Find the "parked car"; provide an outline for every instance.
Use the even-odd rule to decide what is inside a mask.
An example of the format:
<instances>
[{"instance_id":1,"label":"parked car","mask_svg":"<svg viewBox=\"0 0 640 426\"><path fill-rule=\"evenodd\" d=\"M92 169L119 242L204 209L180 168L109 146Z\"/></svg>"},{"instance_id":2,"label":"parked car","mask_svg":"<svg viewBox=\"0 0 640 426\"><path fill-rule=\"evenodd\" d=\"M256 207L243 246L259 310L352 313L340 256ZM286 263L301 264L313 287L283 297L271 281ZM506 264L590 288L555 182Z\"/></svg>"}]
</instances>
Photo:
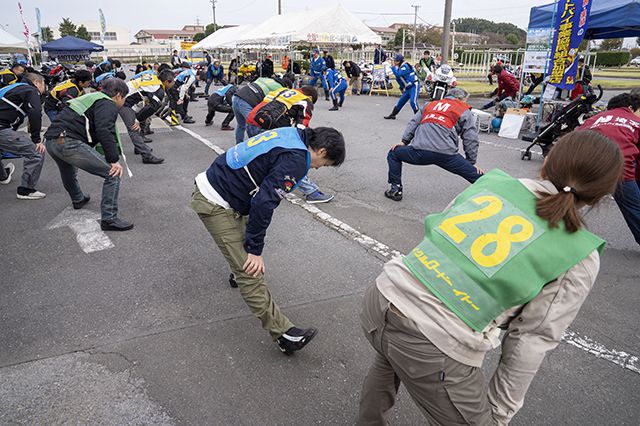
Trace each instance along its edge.
<instances>
[{"instance_id":1,"label":"parked car","mask_svg":"<svg viewBox=\"0 0 640 426\"><path fill-rule=\"evenodd\" d=\"M633 65L637 67L640 66L640 56L636 57L630 61L630 65Z\"/></svg>"}]
</instances>

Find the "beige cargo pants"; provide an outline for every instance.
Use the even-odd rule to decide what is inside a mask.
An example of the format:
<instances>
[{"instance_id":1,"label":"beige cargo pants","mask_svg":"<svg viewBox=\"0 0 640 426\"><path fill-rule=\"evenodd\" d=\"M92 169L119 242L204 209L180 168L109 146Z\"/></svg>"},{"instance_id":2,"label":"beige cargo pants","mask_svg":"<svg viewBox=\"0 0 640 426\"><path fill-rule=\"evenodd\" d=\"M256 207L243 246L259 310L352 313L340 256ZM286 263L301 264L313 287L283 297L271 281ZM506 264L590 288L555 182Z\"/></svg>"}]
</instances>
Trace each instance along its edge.
<instances>
[{"instance_id":1,"label":"beige cargo pants","mask_svg":"<svg viewBox=\"0 0 640 426\"><path fill-rule=\"evenodd\" d=\"M254 277L245 273L243 267L248 255L244 248L245 234L247 218L230 209L226 209L206 199L200 192L196 186L191 199L190 206L197 214L230 266L232 272L235 276L242 297L254 316L260 320L264 329L268 331L274 341L290 328L295 325L281 312L274 300L267 285L264 275Z\"/></svg>"},{"instance_id":2,"label":"beige cargo pants","mask_svg":"<svg viewBox=\"0 0 640 426\"><path fill-rule=\"evenodd\" d=\"M375 358L365 380L363 387L357 424L361 426L368 425L387 425L386 416L394 404L397 392L402 382L430 426L473 425L495 425L493 420L481 369L462 364L445 355L420 332L413 321L405 317L373 286L366 292L363 309L360 315L362 326L368 340L376 351Z\"/></svg>"}]
</instances>

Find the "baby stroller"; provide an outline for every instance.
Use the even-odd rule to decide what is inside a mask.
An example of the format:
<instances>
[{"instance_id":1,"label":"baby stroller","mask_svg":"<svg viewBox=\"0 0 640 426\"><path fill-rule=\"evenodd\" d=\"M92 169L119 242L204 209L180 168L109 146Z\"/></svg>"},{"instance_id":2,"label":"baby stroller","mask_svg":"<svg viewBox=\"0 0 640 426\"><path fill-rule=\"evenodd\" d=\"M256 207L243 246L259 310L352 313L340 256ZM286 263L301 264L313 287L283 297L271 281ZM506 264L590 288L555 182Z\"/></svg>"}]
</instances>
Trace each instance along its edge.
<instances>
[{"instance_id":1,"label":"baby stroller","mask_svg":"<svg viewBox=\"0 0 640 426\"><path fill-rule=\"evenodd\" d=\"M583 123L594 112L593 105L601 99L603 94L602 86L598 85L599 95L597 95L592 91L583 94L554 114L550 123L544 126L538 134L526 134L522 136L522 140L531 143L522 154L521 160L531 160L532 155L531 150L535 145L539 145L542 149L543 157L547 155L555 141L563 135L572 131Z\"/></svg>"}]
</instances>

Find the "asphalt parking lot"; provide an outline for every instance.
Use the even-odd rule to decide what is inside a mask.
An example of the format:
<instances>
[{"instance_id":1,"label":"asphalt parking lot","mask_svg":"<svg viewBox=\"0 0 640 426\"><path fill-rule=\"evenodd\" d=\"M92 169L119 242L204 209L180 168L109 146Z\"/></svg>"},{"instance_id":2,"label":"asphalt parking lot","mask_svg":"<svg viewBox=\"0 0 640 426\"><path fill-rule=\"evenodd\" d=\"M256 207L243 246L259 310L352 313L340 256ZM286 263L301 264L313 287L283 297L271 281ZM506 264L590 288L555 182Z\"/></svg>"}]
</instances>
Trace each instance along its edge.
<instances>
[{"instance_id":1,"label":"asphalt parking lot","mask_svg":"<svg viewBox=\"0 0 640 426\"><path fill-rule=\"evenodd\" d=\"M184 126L199 137L154 120L153 153L167 159L163 165L144 165L124 135L125 149L134 177L124 179L120 194L120 216L136 224L131 232L107 234L111 247L87 253L81 248L74 228L64 225L70 203L53 160L47 157L39 189L48 194L43 201L16 201L14 183L0 189L0 210L2 214L0 319L0 424L49 424L348 425L354 423L361 385L374 352L363 337L357 318L364 291L372 284L393 251L407 252L422 239L424 215L442 210L468 183L435 167L405 167L405 199L398 204L385 198L387 149L398 142L411 115L408 105L393 122L381 118L390 111L396 99L379 96L349 96L340 112L328 112L329 102L319 99L311 126L332 126L342 131L347 142L347 161L338 169L326 168L310 173L323 191L337 194L333 202L310 208L299 200L280 204L268 233L265 253L268 281L278 303L297 325L318 327L320 333L308 347L291 357L284 357L249 312L235 288L228 286L228 266L188 204L194 178L218 155L202 140L226 150L235 143L233 133L218 130L222 117L216 115L213 127L204 127L205 100L189 105L197 124ZM640 252L613 200L607 200L587 215L589 228L608 241L597 283L562 344L546 358L513 425L637 425L640 412L637 395L640 384L638 286ZM482 133L478 164L486 170L498 167L516 177L535 177L543 160L536 154L531 161L520 161L520 150L527 144ZM416 425L424 422L407 393L402 389L390 424ZM93 197L86 211L99 212L100 180L81 172L80 183ZM500 358L494 350L483 370L488 378Z\"/></svg>"}]
</instances>

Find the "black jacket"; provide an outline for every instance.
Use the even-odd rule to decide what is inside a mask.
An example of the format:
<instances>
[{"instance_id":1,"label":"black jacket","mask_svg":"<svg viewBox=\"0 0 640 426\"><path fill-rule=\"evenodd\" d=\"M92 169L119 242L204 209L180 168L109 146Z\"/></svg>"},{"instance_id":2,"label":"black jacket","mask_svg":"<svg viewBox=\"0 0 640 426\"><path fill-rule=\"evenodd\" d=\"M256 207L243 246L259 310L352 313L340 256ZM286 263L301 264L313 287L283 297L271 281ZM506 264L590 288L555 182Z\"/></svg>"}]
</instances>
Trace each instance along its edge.
<instances>
[{"instance_id":1,"label":"black jacket","mask_svg":"<svg viewBox=\"0 0 640 426\"><path fill-rule=\"evenodd\" d=\"M246 101L251 107L255 107L263 100L266 95L263 91L258 84L253 83L249 83L249 84L238 89L235 94L240 98ZM274 78L275 81L283 87L284 87L284 83L280 79Z\"/></svg>"},{"instance_id":2,"label":"black jacket","mask_svg":"<svg viewBox=\"0 0 640 426\"><path fill-rule=\"evenodd\" d=\"M37 88L29 82L24 85L17 86L6 93L5 98L13 103L21 109L25 114L18 111L12 106L6 102L0 100L0 129L12 128L13 130L17 130L21 126L27 116L29 120L29 130L33 143L41 143L40 135L42 120L41 96Z\"/></svg>"},{"instance_id":3,"label":"black jacket","mask_svg":"<svg viewBox=\"0 0 640 426\"><path fill-rule=\"evenodd\" d=\"M247 252L256 255L261 255L264 245L264 239L274 211L282 200L305 175L307 164L307 153L303 150L275 148L267 153L257 157L247 167L260 189L254 198L249 194L255 187L244 169L233 170L227 164L225 155L220 155L209 168L206 173L209 182L222 198L228 202L232 209L244 216L248 216L244 247ZM306 129L298 131L306 145Z\"/></svg>"},{"instance_id":4,"label":"black jacket","mask_svg":"<svg viewBox=\"0 0 640 426\"><path fill-rule=\"evenodd\" d=\"M347 61L347 63L351 66L349 67L345 67L345 70L348 77L359 77L361 73L362 72L360 68L355 62L351 61Z\"/></svg>"},{"instance_id":5,"label":"black jacket","mask_svg":"<svg viewBox=\"0 0 640 426\"><path fill-rule=\"evenodd\" d=\"M45 134L45 139L56 139L62 134L70 138L83 141L93 147L99 142L103 147L105 154L105 158L108 163L116 163L119 159L117 140L115 134L116 129L115 124L118 114L118 109L115 103L108 99L99 99L87 110L86 115L89 120L89 129L92 141L90 143L86 130L85 117L78 114L70 108L64 108L57 116Z\"/></svg>"},{"instance_id":6,"label":"black jacket","mask_svg":"<svg viewBox=\"0 0 640 426\"><path fill-rule=\"evenodd\" d=\"M222 96L214 92L209 96L208 101L208 107L213 108L217 107L219 105L225 105L231 107L232 105L232 99L237 90L237 86L234 85L228 89L224 96Z\"/></svg>"},{"instance_id":7,"label":"black jacket","mask_svg":"<svg viewBox=\"0 0 640 426\"><path fill-rule=\"evenodd\" d=\"M325 63L327 68L334 69L335 69L335 63L334 58L330 55L328 53L328 55L324 57Z\"/></svg>"},{"instance_id":8,"label":"black jacket","mask_svg":"<svg viewBox=\"0 0 640 426\"><path fill-rule=\"evenodd\" d=\"M130 108L146 99L148 102L141 110L136 113L136 119L140 122L144 121L150 117L158 111L162 105L162 103L166 94L163 86L160 86L155 92L141 90L126 97L125 106L130 107Z\"/></svg>"},{"instance_id":9,"label":"black jacket","mask_svg":"<svg viewBox=\"0 0 640 426\"><path fill-rule=\"evenodd\" d=\"M274 64L272 60L267 58L264 60L262 64L261 75L263 77L271 77L274 73Z\"/></svg>"}]
</instances>

